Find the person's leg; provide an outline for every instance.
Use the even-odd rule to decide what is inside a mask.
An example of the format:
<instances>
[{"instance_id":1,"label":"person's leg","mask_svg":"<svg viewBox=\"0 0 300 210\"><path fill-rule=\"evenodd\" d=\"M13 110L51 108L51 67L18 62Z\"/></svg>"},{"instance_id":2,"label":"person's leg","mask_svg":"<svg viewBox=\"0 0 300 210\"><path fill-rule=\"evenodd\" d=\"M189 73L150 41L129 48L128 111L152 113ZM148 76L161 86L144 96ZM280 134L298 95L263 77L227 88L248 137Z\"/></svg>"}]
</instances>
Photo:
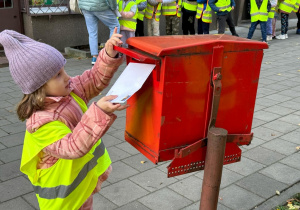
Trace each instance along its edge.
<instances>
[{"instance_id":1,"label":"person's leg","mask_svg":"<svg viewBox=\"0 0 300 210\"><path fill-rule=\"evenodd\" d=\"M180 18L176 16L178 15L173 15L175 16L172 16L172 35L179 35L179 32Z\"/></svg>"},{"instance_id":2,"label":"person's leg","mask_svg":"<svg viewBox=\"0 0 300 210\"><path fill-rule=\"evenodd\" d=\"M198 35L203 34L204 33L203 28L203 22L201 17L199 20L198 18L198 26L197 31Z\"/></svg>"},{"instance_id":3,"label":"person's leg","mask_svg":"<svg viewBox=\"0 0 300 210\"><path fill-rule=\"evenodd\" d=\"M276 23L277 19L274 17L272 20L272 38L275 39L276 39Z\"/></svg>"},{"instance_id":4,"label":"person's leg","mask_svg":"<svg viewBox=\"0 0 300 210\"><path fill-rule=\"evenodd\" d=\"M300 34L300 8L297 13L296 11L296 13L298 20L297 25L297 29L296 33L299 34Z\"/></svg>"},{"instance_id":5,"label":"person's leg","mask_svg":"<svg viewBox=\"0 0 300 210\"><path fill-rule=\"evenodd\" d=\"M285 19L286 24L285 25L285 32L286 38L288 38L287 34L288 30L288 26L289 14L285 14L286 18Z\"/></svg>"},{"instance_id":6,"label":"person's leg","mask_svg":"<svg viewBox=\"0 0 300 210\"><path fill-rule=\"evenodd\" d=\"M194 35L195 33L195 26L194 28L195 22L195 15L189 15L188 22L188 28L190 35Z\"/></svg>"},{"instance_id":7,"label":"person's leg","mask_svg":"<svg viewBox=\"0 0 300 210\"><path fill-rule=\"evenodd\" d=\"M250 39L254 36L253 35L258 23L258 21L254 22L251 22L251 26L250 26L247 38Z\"/></svg>"},{"instance_id":8,"label":"person's leg","mask_svg":"<svg viewBox=\"0 0 300 210\"><path fill-rule=\"evenodd\" d=\"M204 35L205 34L209 34L209 25L211 24L203 22L202 24L203 30Z\"/></svg>"},{"instance_id":9,"label":"person's leg","mask_svg":"<svg viewBox=\"0 0 300 210\"><path fill-rule=\"evenodd\" d=\"M272 18L268 18L267 23L266 21L266 26L267 40L268 41L272 40Z\"/></svg>"},{"instance_id":10,"label":"person's leg","mask_svg":"<svg viewBox=\"0 0 300 210\"><path fill-rule=\"evenodd\" d=\"M262 40L263 42L267 42L267 38L266 25L267 22L265 21L260 21L261 32L262 36Z\"/></svg>"},{"instance_id":11,"label":"person's leg","mask_svg":"<svg viewBox=\"0 0 300 210\"><path fill-rule=\"evenodd\" d=\"M97 57L98 53L98 20L96 16L94 16L92 12L86 10L82 10L82 12L84 16L87 28L89 35L89 45L91 53L92 56Z\"/></svg>"},{"instance_id":12,"label":"person's leg","mask_svg":"<svg viewBox=\"0 0 300 210\"><path fill-rule=\"evenodd\" d=\"M188 35L188 16L184 10L184 7L182 10L182 27L183 35Z\"/></svg>"},{"instance_id":13,"label":"person's leg","mask_svg":"<svg viewBox=\"0 0 300 210\"><path fill-rule=\"evenodd\" d=\"M136 37L141 36L145 35L143 33L144 28L143 27L143 21L142 21L138 19L137 18L137 22L135 34Z\"/></svg>"},{"instance_id":14,"label":"person's leg","mask_svg":"<svg viewBox=\"0 0 300 210\"><path fill-rule=\"evenodd\" d=\"M224 34L225 32L225 24L227 16L225 15L221 15L223 16L217 16L218 28L218 34Z\"/></svg>"},{"instance_id":15,"label":"person's leg","mask_svg":"<svg viewBox=\"0 0 300 210\"><path fill-rule=\"evenodd\" d=\"M153 17L152 21L153 31L153 36L160 36L159 21L156 21Z\"/></svg>"},{"instance_id":16,"label":"person's leg","mask_svg":"<svg viewBox=\"0 0 300 210\"><path fill-rule=\"evenodd\" d=\"M153 36L152 21L152 19L147 19L147 35L149 36Z\"/></svg>"},{"instance_id":17,"label":"person's leg","mask_svg":"<svg viewBox=\"0 0 300 210\"><path fill-rule=\"evenodd\" d=\"M236 33L236 32L234 23L231 12L230 11L227 15L226 21L232 34L232 35L237 36L239 35Z\"/></svg>"},{"instance_id":18,"label":"person's leg","mask_svg":"<svg viewBox=\"0 0 300 210\"><path fill-rule=\"evenodd\" d=\"M112 35L115 27L119 28L118 29L117 33L120 33L120 25L118 20L112 10L108 9L108 10L93 12L96 17L105 25L109 28L110 32L109 39Z\"/></svg>"},{"instance_id":19,"label":"person's leg","mask_svg":"<svg viewBox=\"0 0 300 210\"><path fill-rule=\"evenodd\" d=\"M281 13L281 35L284 35L285 33L285 19L286 17L284 13Z\"/></svg>"},{"instance_id":20,"label":"person's leg","mask_svg":"<svg viewBox=\"0 0 300 210\"><path fill-rule=\"evenodd\" d=\"M172 27L171 16L170 15L166 15L165 17L166 23L166 35L172 35Z\"/></svg>"}]
</instances>

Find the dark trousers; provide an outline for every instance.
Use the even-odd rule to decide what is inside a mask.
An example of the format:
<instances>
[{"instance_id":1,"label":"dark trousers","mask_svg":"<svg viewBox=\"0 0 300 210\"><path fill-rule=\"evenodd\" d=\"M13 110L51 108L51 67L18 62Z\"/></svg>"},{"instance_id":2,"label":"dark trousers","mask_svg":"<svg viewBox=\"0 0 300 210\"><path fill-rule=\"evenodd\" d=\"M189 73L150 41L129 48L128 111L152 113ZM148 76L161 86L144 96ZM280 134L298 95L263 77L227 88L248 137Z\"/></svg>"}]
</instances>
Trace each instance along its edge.
<instances>
[{"instance_id":1,"label":"dark trousers","mask_svg":"<svg viewBox=\"0 0 300 210\"><path fill-rule=\"evenodd\" d=\"M296 13L298 20L297 25L297 29L300 29L300 7L297 13Z\"/></svg>"},{"instance_id":2,"label":"dark trousers","mask_svg":"<svg viewBox=\"0 0 300 210\"><path fill-rule=\"evenodd\" d=\"M189 35L187 34L194 35L195 33L195 27L194 29L195 19L196 13L186 12L186 11L183 7L182 9L182 25L183 35Z\"/></svg>"},{"instance_id":3,"label":"dark trousers","mask_svg":"<svg viewBox=\"0 0 300 210\"><path fill-rule=\"evenodd\" d=\"M281 34L284 35L282 34L287 34L288 28L288 24L289 14L281 13Z\"/></svg>"},{"instance_id":4,"label":"dark trousers","mask_svg":"<svg viewBox=\"0 0 300 210\"><path fill-rule=\"evenodd\" d=\"M218 34L224 34L225 32L225 22L227 22L227 23L232 34L232 35L236 35L237 34L235 28L235 24L234 26L233 19L231 13L232 12L230 12L225 15L219 16L217 16L217 21L219 25L218 32Z\"/></svg>"},{"instance_id":5,"label":"dark trousers","mask_svg":"<svg viewBox=\"0 0 300 210\"><path fill-rule=\"evenodd\" d=\"M258 24L260 24L262 36L262 41L265 41L266 42L267 33L266 30L266 23L268 22L264 21L258 21L254 22L251 22L251 25L249 29L248 36L247 38L250 39L252 38L255 30Z\"/></svg>"},{"instance_id":6,"label":"dark trousers","mask_svg":"<svg viewBox=\"0 0 300 210\"><path fill-rule=\"evenodd\" d=\"M203 22L201 17L199 20L198 18L198 34L209 34L209 23Z\"/></svg>"},{"instance_id":7,"label":"dark trousers","mask_svg":"<svg viewBox=\"0 0 300 210\"><path fill-rule=\"evenodd\" d=\"M138 19L137 18L137 22L135 34L136 37L140 36L144 36L144 21L142 21Z\"/></svg>"}]
</instances>

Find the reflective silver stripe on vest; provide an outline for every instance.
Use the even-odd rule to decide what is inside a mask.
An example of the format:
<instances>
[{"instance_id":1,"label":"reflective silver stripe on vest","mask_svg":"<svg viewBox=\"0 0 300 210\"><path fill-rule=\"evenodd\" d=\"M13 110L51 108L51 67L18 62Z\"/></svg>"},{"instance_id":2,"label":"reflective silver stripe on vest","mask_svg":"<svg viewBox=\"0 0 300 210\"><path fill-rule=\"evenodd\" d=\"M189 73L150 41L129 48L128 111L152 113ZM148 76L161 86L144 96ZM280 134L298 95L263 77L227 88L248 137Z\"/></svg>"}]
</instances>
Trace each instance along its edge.
<instances>
[{"instance_id":1,"label":"reflective silver stripe on vest","mask_svg":"<svg viewBox=\"0 0 300 210\"><path fill-rule=\"evenodd\" d=\"M279 3L285 5L289 7L294 8L294 4L290 4L286 2L282 1L284 2Z\"/></svg>"},{"instance_id":2,"label":"reflective silver stripe on vest","mask_svg":"<svg viewBox=\"0 0 300 210\"><path fill-rule=\"evenodd\" d=\"M75 188L82 182L87 175L89 171L91 171L97 164L97 160L103 155L105 151L105 147L103 142L101 140L101 144L97 147L96 148L93 154L95 156L87 163L86 163L77 176L73 182L69 185L61 185L54 187L47 188L47 187L44 188L40 186L37 186L33 185L34 191L37 194L42 198L51 199L61 198L65 198L71 193L72 193Z\"/></svg>"},{"instance_id":3,"label":"reflective silver stripe on vest","mask_svg":"<svg viewBox=\"0 0 300 210\"><path fill-rule=\"evenodd\" d=\"M268 16L268 13L258 12L254 13L252 13L251 16L260 15Z\"/></svg>"},{"instance_id":4,"label":"reflective silver stripe on vest","mask_svg":"<svg viewBox=\"0 0 300 210\"><path fill-rule=\"evenodd\" d=\"M222 7L217 7L222 10L222 9L226 9L230 7L230 5Z\"/></svg>"},{"instance_id":5,"label":"reflective silver stripe on vest","mask_svg":"<svg viewBox=\"0 0 300 210\"><path fill-rule=\"evenodd\" d=\"M196 2L192 1L185 0L184 2L188 4L195 5L199 4L195 1Z\"/></svg>"},{"instance_id":6,"label":"reflective silver stripe on vest","mask_svg":"<svg viewBox=\"0 0 300 210\"><path fill-rule=\"evenodd\" d=\"M128 21L133 22L137 22L137 20L132 18L125 18L119 17L119 20Z\"/></svg>"},{"instance_id":7,"label":"reflective silver stripe on vest","mask_svg":"<svg viewBox=\"0 0 300 210\"><path fill-rule=\"evenodd\" d=\"M176 9L163 9L163 11L164 13L169 12L176 12Z\"/></svg>"}]
</instances>

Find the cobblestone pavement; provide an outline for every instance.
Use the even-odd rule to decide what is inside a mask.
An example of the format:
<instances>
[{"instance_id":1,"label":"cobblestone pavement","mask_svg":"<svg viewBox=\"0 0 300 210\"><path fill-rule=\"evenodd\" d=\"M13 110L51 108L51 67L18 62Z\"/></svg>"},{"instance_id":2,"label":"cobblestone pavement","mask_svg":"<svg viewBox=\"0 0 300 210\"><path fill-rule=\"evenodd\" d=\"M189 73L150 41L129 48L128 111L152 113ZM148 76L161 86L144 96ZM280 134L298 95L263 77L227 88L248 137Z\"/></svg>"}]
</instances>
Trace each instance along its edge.
<instances>
[{"instance_id":1,"label":"cobblestone pavement","mask_svg":"<svg viewBox=\"0 0 300 210\"><path fill-rule=\"evenodd\" d=\"M224 166L218 208L220 210L262 209L267 210L283 202L290 196L300 191L300 152L295 149L300 143L300 36L295 34L295 29L290 29L288 40L274 40L269 42L269 49L265 51L261 71L257 95L253 125L254 138L251 145L242 147L242 158L241 162ZM94 209L143 210L149 209L158 210L174 209L193 210L199 209L200 198L203 175L203 171L196 172L168 179L166 166L170 163L166 162L155 165L124 140L124 133L126 112L117 112L118 118L102 139L105 143L113 162L113 172L99 193L94 196ZM19 170L20 160L25 127L25 123L18 120L15 113L14 108L22 96L20 90L14 83L9 73L8 67L0 68L0 210L27 210L38 209L38 205L31 185L27 179ZM79 74L84 70L90 68L90 59L73 59L68 59L65 69L72 76ZM248 26L241 26L236 28L241 37L246 37L248 30ZM125 67L124 63L115 76L113 83ZM254 39L260 39L260 31L256 30ZM296 20L290 20L290 27L296 26ZM280 196L276 194L277 190L281 192ZM108 91L109 87L102 94L104 95ZM143 165L140 161L146 161Z\"/></svg>"}]
</instances>

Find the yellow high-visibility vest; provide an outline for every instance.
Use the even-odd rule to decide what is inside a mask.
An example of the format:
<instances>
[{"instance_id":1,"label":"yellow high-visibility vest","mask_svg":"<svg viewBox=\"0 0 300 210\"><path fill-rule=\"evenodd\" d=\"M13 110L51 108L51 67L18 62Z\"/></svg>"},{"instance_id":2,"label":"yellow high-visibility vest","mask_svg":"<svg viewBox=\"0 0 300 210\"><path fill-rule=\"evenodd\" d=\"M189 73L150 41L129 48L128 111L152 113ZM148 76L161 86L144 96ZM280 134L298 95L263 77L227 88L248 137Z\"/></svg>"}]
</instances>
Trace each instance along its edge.
<instances>
[{"instance_id":1,"label":"yellow high-visibility vest","mask_svg":"<svg viewBox=\"0 0 300 210\"><path fill-rule=\"evenodd\" d=\"M230 12L232 9L231 4L231 0L218 0L216 4L215 3L216 8L217 6L220 11L220 8L222 12L226 11Z\"/></svg>"},{"instance_id":2,"label":"yellow high-visibility vest","mask_svg":"<svg viewBox=\"0 0 300 210\"><path fill-rule=\"evenodd\" d=\"M187 10L193 11L197 11L197 3L198 2L194 1L183 0L182 5L183 8Z\"/></svg>"},{"instance_id":3,"label":"yellow high-visibility vest","mask_svg":"<svg viewBox=\"0 0 300 210\"><path fill-rule=\"evenodd\" d=\"M275 7L272 7L269 13L268 14L268 18L274 18L275 16Z\"/></svg>"},{"instance_id":4,"label":"yellow high-visibility vest","mask_svg":"<svg viewBox=\"0 0 300 210\"><path fill-rule=\"evenodd\" d=\"M145 9L141 11L140 12L137 8L137 19L141 20L142 21L143 21L145 13ZM137 5L141 3L142 2L146 2L146 0L136 0L136 3Z\"/></svg>"},{"instance_id":5,"label":"yellow high-visibility vest","mask_svg":"<svg viewBox=\"0 0 300 210\"><path fill-rule=\"evenodd\" d=\"M161 13L161 3L158 4L157 7L156 11L154 11L154 6L153 6L148 3L147 2L147 6L145 12L145 17L149 19L152 19L153 16L153 14L156 21L159 21Z\"/></svg>"},{"instance_id":6,"label":"yellow high-visibility vest","mask_svg":"<svg viewBox=\"0 0 300 210\"><path fill-rule=\"evenodd\" d=\"M204 4L199 4L198 2L196 17L198 19L200 19L202 15L202 21L206 23L212 23L212 11L210 7L207 2L206 8L204 11Z\"/></svg>"},{"instance_id":7,"label":"yellow high-visibility vest","mask_svg":"<svg viewBox=\"0 0 300 210\"><path fill-rule=\"evenodd\" d=\"M110 165L111 161L107 151L101 139L97 142L87 154L80 158L76 159L59 159L54 165L49 168L43 169L37 169L36 167L40 159L39 154L42 150L44 148L72 132L65 124L59 121L53 121L40 127L36 132L32 133L26 132L24 142L20 170L27 175L33 187L38 200L39 206L41 210L78 210L93 192L97 184L99 176L105 172ZM87 109L87 106L83 100L72 92L71 95L78 103L84 113Z\"/></svg>"},{"instance_id":8,"label":"yellow high-visibility vest","mask_svg":"<svg viewBox=\"0 0 300 210\"><path fill-rule=\"evenodd\" d=\"M128 18L120 17L118 19L121 26L124 26L131 29L136 30L136 26L138 13L136 12L134 16L132 18ZM136 2L134 1L130 1L125 7L123 11L128 13L133 5L136 5ZM119 12L121 12L122 10L122 8L123 0L118 0Z\"/></svg>"},{"instance_id":9,"label":"yellow high-visibility vest","mask_svg":"<svg viewBox=\"0 0 300 210\"><path fill-rule=\"evenodd\" d=\"M287 12L285 13L290 13L294 10L295 4L297 0L283 0L285 1L281 1L279 4L279 7L278 8L282 11Z\"/></svg>"},{"instance_id":10,"label":"yellow high-visibility vest","mask_svg":"<svg viewBox=\"0 0 300 210\"><path fill-rule=\"evenodd\" d=\"M177 9L176 2L170 2L172 3L164 4L162 6L162 15L176 15L177 11Z\"/></svg>"},{"instance_id":11,"label":"yellow high-visibility vest","mask_svg":"<svg viewBox=\"0 0 300 210\"><path fill-rule=\"evenodd\" d=\"M293 11L296 13L298 12L300 5L300 0L298 0L297 2L296 0Z\"/></svg>"},{"instance_id":12,"label":"yellow high-visibility vest","mask_svg":"<svg viewBox=\"0 0 300 210\"><path fill-rule=\"evenodd\" d=\"M267 7L268 0L263 0L262 4L261 5L260 9L258 9L257 5L255 0L250 0L251 6L250 14L251 18L251 22L262 21L266 21L268 20L268 16Z\"/></svg>"}]
</instances>

